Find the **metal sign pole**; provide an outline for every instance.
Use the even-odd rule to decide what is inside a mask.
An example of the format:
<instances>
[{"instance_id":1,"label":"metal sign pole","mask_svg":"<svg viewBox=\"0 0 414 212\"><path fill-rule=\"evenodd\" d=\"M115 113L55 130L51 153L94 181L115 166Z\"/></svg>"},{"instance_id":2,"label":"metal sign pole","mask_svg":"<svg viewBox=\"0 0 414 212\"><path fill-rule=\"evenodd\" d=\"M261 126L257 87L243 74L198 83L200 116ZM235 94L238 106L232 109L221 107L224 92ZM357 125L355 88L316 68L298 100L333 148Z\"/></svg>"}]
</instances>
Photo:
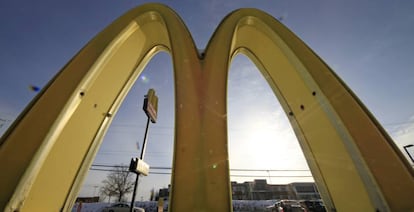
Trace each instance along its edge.
<instances>
[{"instance_id":1,"label":"metal sign pole","mask_svg":"<svg viewBox=\"0 0 414 212\"><path fill-rule=\"evenodd\" d=\"M155 90L150 88L147 94L144 99L143 109L148 117L145 131L144 136L144 140L142 146L140 157L140 158L134 161L134 157L131 161L129 171L131 171L137 174L133 192L132 199L130 207L130 212L133 212L134 205L136 193L138 185L139 177L141 173L146 176L148 174L149 166L143 161L145 153L150 120L152 123L156 123L157 115L158 102L158 98L155 94Z\"/></svg>"},{"instance_id":2,"label":"metal sign pole","mask_svg":"<svg viewBox=\"0 0 414 212\"><path fill-rule=\"evenodd\" d=\"M144 136L144 140L142 146L140 158L142 161L144 158L145 152L147 140L147 136L149 128L150 119L148 116L147 121L146 128ZM133 212L133 209L135 200L136 192L138 187L138 183L140 174L138 173L137 172L136 179L133 192L132 199L130 207L130 212Z\"/></svg>"}]
</instances>

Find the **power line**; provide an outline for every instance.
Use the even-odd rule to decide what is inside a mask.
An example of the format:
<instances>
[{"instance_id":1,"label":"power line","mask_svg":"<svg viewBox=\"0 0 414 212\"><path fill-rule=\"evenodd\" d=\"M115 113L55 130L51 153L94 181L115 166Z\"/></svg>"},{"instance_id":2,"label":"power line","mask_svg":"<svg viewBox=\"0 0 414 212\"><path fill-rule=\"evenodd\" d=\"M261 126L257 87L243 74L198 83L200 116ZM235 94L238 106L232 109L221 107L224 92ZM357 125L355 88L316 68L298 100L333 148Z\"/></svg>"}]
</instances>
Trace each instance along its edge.
<instances>
[{"instance_id":1,"label":"power line","mask_svg":"<svg viewBox=\"0 0 414 212\"><path fill-rule=\"evenodd\" d=\"M230 171L257 171L274 172L278 171L283 172L290 172L292 171L297 172L295 171L301 172L305 171L309 171L311 170L303 169L279 169L275 170L269 169L230 169Z\"/></svg>"},{"instance_id":2,"label":"power line","mask_svg":"<svg viewBox=\"0 0 414 212\"><path fill-rule=\"evenodd\" d=\"M103 167L118 168L125 168L130 166L122 165L110 165L96 164L92 164L92 166Z\"/></svg>"},{"instance_id":3,"label":"power line","mask_svg":"<svg viewBox=\"0 0 414 212\"><path fill-rule=\"evenodd\" d=\"M269 177L272 178L283 178L287 177L291 178L294 177L305 178L314 177L311 175L285 175L281 176L277 175L278 176L272 175L234 175L230 174L231 177L254 177L269 178Z\"/></svg>"},{"instance_id":4,"label":"power line","mask_svg":"<svg viewBox=\"0 0 414 212\"><path fill-rule=\"evenodd\" d=\"M125 128L123 129L129 128L133 128L135 129L140 128L144 128L144 126L143 125L130 123L124 124L120 123L118 124L112 124L111 127L118 128ZM393 122L388 123L384 123L381 125L385 127L388 126L400 126L404 125L413 124L414 122L414 120L409 120L405 121ZM161 126L157 126L152 130L162 130L160 129L169 130L173 130L174 128L174 126L168 125L165 125ZM250 128L246 127L228 127L229 131L243 131ZM269 127L269 129L274 129L271 127Z\"/></svg>"},{"instance_id":5,"label":"power line","mask_svg":"<svg viewBox=\"0 0 414 212\"><path fill-rule=\"evenodd\" d=\"M310 170L304 169L230 169L230 171L235 171L237 172L242 171L255 172L253 171L262 172L310 172ZM96 164L92 164L92 166L97 167L116 168L127 168L130 166L122 165L114 165ZM173 170L171 169L173 168L169 167L153 166L155 167L150 167L151 169L160 170Z\"/></svg>"},{"instance_id":6,"label":"power line","mask_svg":"<svg viewBox=\"0 0 414 212\"><path fill-rule=\"evenodd\" d=\"M310 178L314 176L310 175L236 175L230 174L230 177L252 177L269 178L291 178L295 177L302 178ZM90 168L90 170L95 171L104 171L106 172L119 171L119 170L104 169L94 168ZM170 175L173 173L161 172L155 172L149 171L149 174L166 175ZM122 172L129 172L127 171L120 171Z\"/></svg>"}]
</instances>

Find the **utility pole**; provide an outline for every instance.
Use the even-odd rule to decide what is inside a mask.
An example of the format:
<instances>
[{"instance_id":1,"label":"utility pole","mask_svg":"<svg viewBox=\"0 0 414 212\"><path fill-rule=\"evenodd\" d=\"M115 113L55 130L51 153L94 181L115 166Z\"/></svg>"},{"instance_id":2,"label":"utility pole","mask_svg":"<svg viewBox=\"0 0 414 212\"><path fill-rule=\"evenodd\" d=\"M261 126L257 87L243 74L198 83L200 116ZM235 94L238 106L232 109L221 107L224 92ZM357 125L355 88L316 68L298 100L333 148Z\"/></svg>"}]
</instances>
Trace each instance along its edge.
<instances>
[{"instance_id":1,"label":"utility pole","mask_svg":"<svg viewBox=\"0 0 414 212\"><path fill-rule=\"evenodd\" d=\"M150 120L152 123L156 123L157 115L158 102L158 98L155 94L155 90L150 88L147 94L144 99L143 109L147 116L147 120L146 127L144 135L144 138L141 150L140 158L132 158L129 168L130 172L136 173L136 179L133 192L130 208L130 212L133 212L134 205L136 193L138 185L139 177L141 174L147 177L149 170L149 165L144 162L145 151L147 142L147 138L149 127Z\"/></svg>"}]
</instances>

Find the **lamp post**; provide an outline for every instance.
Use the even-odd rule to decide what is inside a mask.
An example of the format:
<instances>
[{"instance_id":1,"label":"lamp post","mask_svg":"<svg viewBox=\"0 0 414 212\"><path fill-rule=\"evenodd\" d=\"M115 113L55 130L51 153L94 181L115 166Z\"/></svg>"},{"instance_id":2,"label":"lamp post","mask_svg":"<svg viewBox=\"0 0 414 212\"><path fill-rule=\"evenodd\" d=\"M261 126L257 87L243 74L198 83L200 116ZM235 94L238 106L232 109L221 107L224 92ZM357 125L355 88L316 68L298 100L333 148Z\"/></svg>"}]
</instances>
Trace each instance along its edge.
<instances>
[{"instance_id":1,"label":"lamp post","mask_svg":"<svg viewBox=\"0 0 414 212\"><path fill-rule=\"evenodd\" d=\"M100 186L95 185L94 188L94 190L93 197L97 196L96 195L96 189Z\"/></svg>"},{"instance_id":2,"label":"lamp post","mask_svg":"<svg viewBox=\"0 0 414 212\"><path fill-rule=\"evenodd\" d=\"M403 146L404 149L411 160L412 163L414 163L414 158L413 157L408 150L408 148L413 147L414 147L414 145L412 144L407 145Z\"/></svg>"},{"instance_id":3,"label":"lamp post","mask_svg":"<svg viewBox=\"0 0 414 212\"><path fill-rule=\"evenodd\" d=\"M132 158L130 163L129 170L131 172L136 173L136 179L133 192L130 208L130 212L133 212L133 209L135 200L136 192L138 185L139 177L141 174L146 176L147 175L148 175L149 170L149 166L143 161L147 142L147 138L150 120L152 123L156 123L157 115L158 98L155 94L155 90L150 88L148 92L144 99L143 109L147 116L147 120L145 132L144 134L144 138L141 150L140 158Z\"/></svg>"}]
</instances>

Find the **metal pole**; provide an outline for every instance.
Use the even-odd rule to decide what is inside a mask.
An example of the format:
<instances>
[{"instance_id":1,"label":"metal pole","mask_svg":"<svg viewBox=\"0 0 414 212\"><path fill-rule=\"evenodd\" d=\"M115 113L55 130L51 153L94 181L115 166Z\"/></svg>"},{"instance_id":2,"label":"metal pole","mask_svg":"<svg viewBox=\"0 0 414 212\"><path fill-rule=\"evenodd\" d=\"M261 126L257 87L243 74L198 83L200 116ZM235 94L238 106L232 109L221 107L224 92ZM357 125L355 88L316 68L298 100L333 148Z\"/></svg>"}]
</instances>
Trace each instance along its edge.
<instances>
[{"instance_id":1,"label":"metal pole","mask_svg":"<svg viewBox=\"0 0 414 212\"><path fill-rule=\"evenodd\" d=\"M149 128L150 119L148 116L147 120L146 129L144 135L144 140L142 146L140 158L142 161L144 158L145 152L147 140L147 136ZM132 199L130 207L130 212L133 212L133 210L135 199L137 189L138 185L139 177L140 174L137 174L133 192Z\"/></svg>"},{"instance_id":2,"label":"metal pole","mask_svg":"<svg viewBox=\"0 0 414 212\"><path fill-rule=\"evenodd\" d=\"M149 128L150 119L148 116L147 121L146 128L144 136L144 139L141 151L140 159L142 160L144 159L145 149L146 151L147 136Z\"/></svg>"}]
</instances>

